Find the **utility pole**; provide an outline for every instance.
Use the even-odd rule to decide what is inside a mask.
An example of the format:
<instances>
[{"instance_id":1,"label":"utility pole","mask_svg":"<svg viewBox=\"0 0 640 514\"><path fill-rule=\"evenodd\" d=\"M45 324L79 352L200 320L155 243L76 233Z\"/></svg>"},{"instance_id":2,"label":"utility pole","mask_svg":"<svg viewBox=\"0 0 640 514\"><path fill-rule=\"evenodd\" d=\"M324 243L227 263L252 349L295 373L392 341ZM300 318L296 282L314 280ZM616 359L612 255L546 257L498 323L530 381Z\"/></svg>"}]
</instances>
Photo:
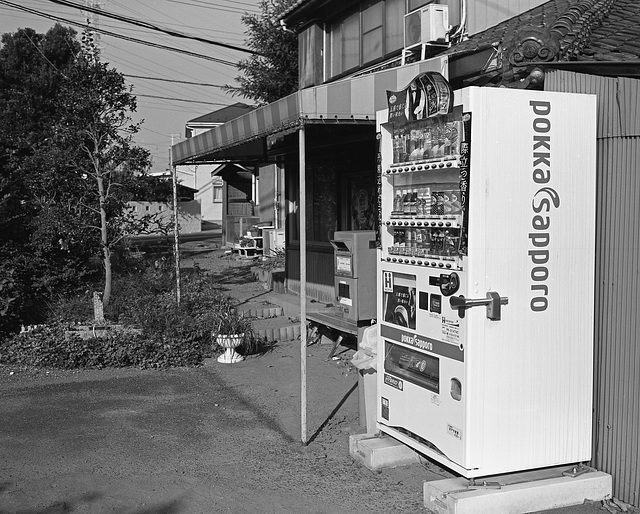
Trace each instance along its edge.
<instances>
[{"instance_id":1,"label":"utility pole","mask_svg":"<svg viewBox=\"0 0 640 514\"><path fill-rule=\"evenodd\" d=\"M172 176L173 192L173 208L174 230L174 249L175 261L176 283L176 301L179 306L181 298L180 273L180 262L179 239L178 207L177 180L177 174L176 167L173 163L172 154L172 150L170 149L169 157ZM174 144L174 137L180 137L180 134L170 134L172 147Z\"/></svg>"},{"instance_id":2,"label":"utility pole","mask_svg":"<svg viewBox=\"0 0 640 514\"><path fill-rule=\"evenodd\" d=\"M92 11L82 11L85 19L85 23L89 29L94 46L99 53L101 53L101 39L100 32L95 29L99 29L99 15ZM101 10L104 3L97 0L84 0L84 4L85 6L94 10Z\"/></svg>"}]
</instances>

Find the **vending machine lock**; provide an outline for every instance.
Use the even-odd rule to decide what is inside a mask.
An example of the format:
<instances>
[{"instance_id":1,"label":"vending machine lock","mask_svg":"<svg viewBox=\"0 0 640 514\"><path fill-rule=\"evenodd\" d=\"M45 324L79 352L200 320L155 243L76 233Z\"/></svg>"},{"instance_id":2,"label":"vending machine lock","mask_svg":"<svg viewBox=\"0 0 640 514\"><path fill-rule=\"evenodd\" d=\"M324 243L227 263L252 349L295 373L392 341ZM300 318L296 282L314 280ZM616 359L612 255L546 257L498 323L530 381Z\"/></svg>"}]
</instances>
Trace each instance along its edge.
<instances>
[{"instance_id":1,"label":"vending machine lock","mask_svg":"<svg viewBox=\"0 0 640 514\"><path fill-rule=\"evenodd\" d=\"M450 299L450 305L453 309L457 309L460 318L464 318L466 309L477 306L486 306L487 310L487 318L491 320L498 321L501 319L501 305L508 305L508 297L500 297L499 293L495 292L488 292L486 298L482 299L468 299L461 295L459 296L452 296Z\"/></svg>"}]
</instances>

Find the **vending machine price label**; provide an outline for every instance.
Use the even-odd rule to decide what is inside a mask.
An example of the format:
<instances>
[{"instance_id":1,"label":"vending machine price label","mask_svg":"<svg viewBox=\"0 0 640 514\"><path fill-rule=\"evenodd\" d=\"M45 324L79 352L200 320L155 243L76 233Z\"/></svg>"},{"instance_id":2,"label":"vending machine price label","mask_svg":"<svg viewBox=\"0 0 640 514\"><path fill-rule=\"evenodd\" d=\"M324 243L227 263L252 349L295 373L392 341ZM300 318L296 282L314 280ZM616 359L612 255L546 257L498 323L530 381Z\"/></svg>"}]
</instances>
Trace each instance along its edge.
<instances>
[{"instance_id":1,"label":"vending machine price label","mask_svg":"<svg viewBox=\"0 0 640 514\"><path fill-rule=\"evenodd\" d=\"M403 390L403 381L397 378L387 374L385 374L384 377L384 382L385 384L397 389L401 391Z\"/></svg>"}]
</instances>

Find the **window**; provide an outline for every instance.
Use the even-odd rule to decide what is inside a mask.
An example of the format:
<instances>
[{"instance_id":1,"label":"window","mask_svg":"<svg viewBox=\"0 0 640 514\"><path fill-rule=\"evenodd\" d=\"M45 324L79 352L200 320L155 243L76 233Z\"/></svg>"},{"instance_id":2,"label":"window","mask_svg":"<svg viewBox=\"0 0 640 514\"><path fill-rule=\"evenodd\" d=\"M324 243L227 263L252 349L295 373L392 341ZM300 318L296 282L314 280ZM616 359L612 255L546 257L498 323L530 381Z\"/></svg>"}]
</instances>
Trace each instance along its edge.
<instances>
[{"instance_id":1,"label":"window","mask_svg":"<svg viewBox=\"0 0 640 514\"><path fill-rule=\"evenodd\" d=\"M222 196L223 190L222 185L214 185L212 189L213 195L213 202L217 202L218 203L222 202Z\"/></svg>"},{"instance_id":2,"label":"window","mask_svg":"<svg viewBox=\"0 0 640 514\"><path fill-rule=\"evenodd\" d=\"M366 7L362 12L362 36L363 62L367 62L372 61L383 56L383 2L377 2L372 5Z\"/></svg>"},{"instance_id":3,"label":"window","mask_svg":"<svg viewBox=\"0 0 640 514\"><path fill-rule=\"evenodd\" d=\"M374 61L402 48L403 42L403 18L406 11L406 0L369 0L359 4L355 11L350 11L340 16L328 23L326 44L327 52L326 68L327 72L327 78L331 78Z\"/></svg>"},{"instance_id":4,"label":"window","mask_svg":"<svg viewBox=\"0 0 640 514\"><path fill-rule=\"evenodd\" d=\"M404 30L405 0L385 0L385 46L387 53L402 48L404 43Z\"/></svg>"}]
</instances>

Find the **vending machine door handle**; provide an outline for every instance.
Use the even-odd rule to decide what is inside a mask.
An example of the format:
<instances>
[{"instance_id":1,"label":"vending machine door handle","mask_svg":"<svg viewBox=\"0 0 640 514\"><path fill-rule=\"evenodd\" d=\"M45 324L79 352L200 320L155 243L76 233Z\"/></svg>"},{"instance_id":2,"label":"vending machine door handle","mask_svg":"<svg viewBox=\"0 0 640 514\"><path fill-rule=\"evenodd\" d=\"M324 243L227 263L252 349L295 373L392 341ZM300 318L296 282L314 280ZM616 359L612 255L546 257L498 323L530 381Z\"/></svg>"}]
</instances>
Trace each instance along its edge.
<instances>
[{"instance_id":1,"label":"vending machine door handle","mask_svg":"<svg viewBox=\"0 0 640 514\"><path fill-rule=\"evenodd\" d=\"M486 306L487 312L487 318L494 321L499 321L501 318L501 305L508 305L508 297L502 297L496 292L491 291L487 293L486 298L478 299L470 299L466 298L462 295L458 296L451 296L449 301L452 308L458 310L458 314L460 318L464 318L466 309L477 306Z\"/></svg>"}]
</instances>

